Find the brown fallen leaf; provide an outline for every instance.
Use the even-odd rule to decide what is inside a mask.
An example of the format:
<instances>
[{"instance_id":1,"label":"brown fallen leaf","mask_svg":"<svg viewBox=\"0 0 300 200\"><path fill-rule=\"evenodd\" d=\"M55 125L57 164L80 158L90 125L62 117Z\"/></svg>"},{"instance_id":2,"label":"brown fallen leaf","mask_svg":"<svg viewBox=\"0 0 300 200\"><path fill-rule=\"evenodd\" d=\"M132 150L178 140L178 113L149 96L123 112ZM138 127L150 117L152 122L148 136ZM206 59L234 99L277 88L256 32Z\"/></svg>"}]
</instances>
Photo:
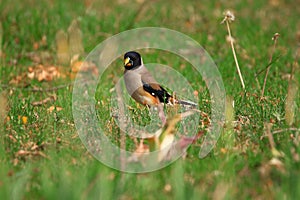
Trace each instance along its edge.
<instances>
[{"instance_id":1,"label":"brown fallen leaf","mask_svg":"<svg viewBox=\"0 0 300 200\"><path fill-rule=\"evenodd\" d=\"M16 85L22 87L26 87L29 83L28 79L26 79L27 75L24 73L20 75L18 75L16 76L9 81L9 84Z\"/></svg>"},{"instance_id":2,"label":"brown fallen leaf","mask_svg":"<svg viewBox=\"0 0 300 200\"><path fill-rule=\"evenodd\" d=\"M98 70L97 66L93 63L84 61L73 61L71 65L71 69L70 78L73 79L76 77L77 73L90 73L95 76L98 76Z\"/></svg>"},{"instance_id":3,"label":"brown fallen leaf","mask_svg":"<svg viewBox=\"0 0 300 200\"><path fill-rule=\"evenodd\" d=\"M23 150L19 150L20 151L16 152L15 156L17 156L15 157L22 156L20 157L28 155L31 153L29 151Z\"/></svg>"},{"instance_id":4,"label":"brown fallen leaf","mask_svg":"<svg viewBox=\"0 0 300 200\"><path fill-rule=\"evenodd\" d=\"M35 67L28 67L27 77L30 79L36 79L40 82L42 81L46 81L48 82L53 80L53 79L61 77L61 74L59 70L60 67L56 66L46 66L39 64L41 65L39 65Z\"/></svg>"},{"instance_id":5,"label":"brown fallen leaf","mask_svg":"<svg viewBox=\"0 0 300 200\"><path fill-rule=\"evenodd\" d=\"M60 111L64 108L61 108L63 107L53 106L54 105L50 106L47 110L48 113L52 113L54 110L59 111Z\"/></svg>"}]
</instances>

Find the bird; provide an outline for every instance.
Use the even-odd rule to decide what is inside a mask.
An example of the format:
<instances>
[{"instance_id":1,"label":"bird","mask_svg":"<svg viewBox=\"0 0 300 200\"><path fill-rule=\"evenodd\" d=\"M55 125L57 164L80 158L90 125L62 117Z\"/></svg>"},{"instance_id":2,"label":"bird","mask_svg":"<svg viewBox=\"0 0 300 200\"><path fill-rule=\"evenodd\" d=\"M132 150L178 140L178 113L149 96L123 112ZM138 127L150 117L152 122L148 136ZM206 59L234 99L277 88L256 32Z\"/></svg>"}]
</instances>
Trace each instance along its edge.
<instances>
[{"instance_id":1,"label":"bird","mask_svg":"<svg viewBox=\"0 0 300 200\"><path fill-rule=\"evenodd\" d=\"M124 80L126 88L131 97L137 102L144 105L149 106L157 106L161 104L179 104L193 107L194 108L198 105L192 101L179 100L165 90L154 78L143 63L142 57L138 52L134 51L129 51L124 54L124 69L125 67L124 76Z\"/></svg>"}]
</instances>

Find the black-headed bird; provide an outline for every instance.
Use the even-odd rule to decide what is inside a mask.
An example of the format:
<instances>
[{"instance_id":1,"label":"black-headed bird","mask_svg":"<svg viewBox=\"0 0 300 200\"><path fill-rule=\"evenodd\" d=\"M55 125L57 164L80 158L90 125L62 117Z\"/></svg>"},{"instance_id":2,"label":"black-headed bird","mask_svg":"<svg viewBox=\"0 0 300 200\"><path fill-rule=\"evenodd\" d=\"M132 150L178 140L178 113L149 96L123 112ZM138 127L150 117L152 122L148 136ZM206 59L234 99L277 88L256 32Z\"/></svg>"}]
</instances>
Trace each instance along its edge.
<instances>
[{"instance_id":1,"label":"black-headed bird","mask_svg":"<svg viewBox=\"0 0 300 200\"><path fill-rule=\"evenodd\" d=\"M189 101L179 100L171 95L158 83L147 69L143 63L141 55L137 52L133 51L130 51L124 54L124 65L125 69L124 74L124 81L128 92L133 99L137 102L144 105L150 106L154 106L158 107L159 111L159 115L163 122L163 125L166 121L163 111L162 112L160 104L180 104L190 106L194 108L198 105L197 104Z\"/></svg>"}]
</instances>

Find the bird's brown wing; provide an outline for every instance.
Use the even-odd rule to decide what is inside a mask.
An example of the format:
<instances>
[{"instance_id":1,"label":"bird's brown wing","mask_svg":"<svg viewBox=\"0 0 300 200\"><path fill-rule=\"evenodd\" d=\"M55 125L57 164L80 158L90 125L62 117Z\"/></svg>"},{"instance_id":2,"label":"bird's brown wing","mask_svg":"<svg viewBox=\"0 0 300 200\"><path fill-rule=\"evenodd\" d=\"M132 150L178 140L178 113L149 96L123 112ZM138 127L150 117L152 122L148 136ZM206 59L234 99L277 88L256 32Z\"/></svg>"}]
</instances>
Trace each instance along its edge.
<instances>
[{"instance_id":1,"label":"bird's brown wing","mask_svg":"<svg viewBox=\"0 0 300 200\"><path fill-rule=\"evenodd\" d=\"M157 83L157 82L150 73L145 67L144 67L139 70L139 74L141 75L141 78L143 85L144 90L151 94L153 96L159 98L160 102L164 103L168 103L168 101L171 96L162 86Z\"/></svg>"}]
</instances>

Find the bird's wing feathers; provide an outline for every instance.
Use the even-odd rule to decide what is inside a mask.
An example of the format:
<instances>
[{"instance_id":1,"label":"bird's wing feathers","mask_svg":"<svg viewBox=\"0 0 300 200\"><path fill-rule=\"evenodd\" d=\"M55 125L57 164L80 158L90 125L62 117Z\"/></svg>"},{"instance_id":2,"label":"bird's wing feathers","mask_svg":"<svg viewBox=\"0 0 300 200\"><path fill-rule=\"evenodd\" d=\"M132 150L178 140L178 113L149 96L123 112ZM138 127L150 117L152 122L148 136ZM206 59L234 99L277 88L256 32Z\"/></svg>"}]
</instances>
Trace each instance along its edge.
<instances>
[{"instance_id":1,"label":"bird's wing feathers","mask_svg":"<svg viewBox=\"0 0 300 200\"><path fill-rule=\"evenodd\" d=\"M150 84L144 83L143 86L144 90L151 94L153 96L158 97L160 102L168 103L168 101L171 96L169 94L165 89L160 86L159 85L159 89L155 89L151 86L154 84ZM156 86L157 86L157 84L153 85Z\"/></svg>"},{"instance_id":2,"label":"bird's wing feathers","mask_svg":"<svg viewBox=\"0 0 300 200\"><path fill-rule=\"evenodd\" d=\"M143 85L144 90L151 94L151 95L159 98L160 102L162 102L167 103L169 98L171 96L164 88L160 86L152 76L148 70L144 67L142 67L139 72L139 73L141 76L141 78Z\"/></svg>"}]
</instances>

